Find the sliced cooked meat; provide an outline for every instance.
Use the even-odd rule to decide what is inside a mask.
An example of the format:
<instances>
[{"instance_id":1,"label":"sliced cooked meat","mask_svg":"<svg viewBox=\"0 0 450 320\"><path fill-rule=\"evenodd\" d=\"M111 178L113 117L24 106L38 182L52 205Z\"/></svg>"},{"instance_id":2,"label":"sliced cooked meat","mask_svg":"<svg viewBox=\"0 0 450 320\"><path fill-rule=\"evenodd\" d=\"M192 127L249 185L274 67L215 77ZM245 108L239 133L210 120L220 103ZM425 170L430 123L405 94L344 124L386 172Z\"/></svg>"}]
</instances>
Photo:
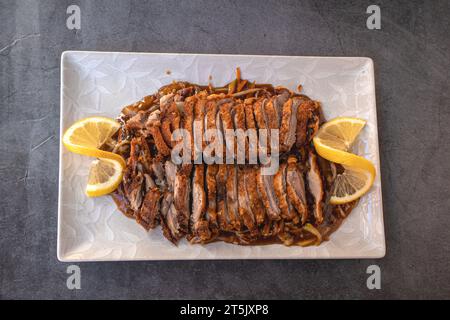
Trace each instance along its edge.
<instances>
[{"instance_id":1,"label":"sliced cooked meat","mask_svg":"<svg viewBox=\"0 0 450 320\"><path fill-rule=\"evenodd\" d=\"M206 181L208 206L206 214L211 230L213 234L217 234L219 230L218 222L217 217L217 202L216 198L217 192L216 176L218 172L218 165L213 164L206 167Z\"/></svg>"},{"instance_id":2,"label":"sliced cooked meat","mask_svg":"<svg viewBox=\"0 0 450 320\"><path fill-rule=\"evenodd\" d=\"M166 179L168 187L169 192L173 192L174 188L174 185L177 171L177 167L172 161L168 160L167 162L166 160L164 167Z\"/></svg>"},{"instance_id":3,"label":"sliced cooked meat","mask_svg":"<svg viewBox=\"0 0 450 320\"><path fill-rule=\"evenodd\" d=\"M145 173L150 173L152 170L152 164L153 162L151 153L146 139L142 136L134 139L137 139L136 143L139 145L139 150L138 163L140 163L143 167L143 171L147 172Z\"/></svg>"},{"instance_id":4,"label":"sliced cooked meat","mask_svg":"<svg viewBox=\"0 0 450 320\"><path fill-rule=\"evenodd\" d=\"M238 164L244 164L247 159L248 161L248 140L246 135L245 114L245 108L243 103L239 103L234 106L233 111L233 116L236 139L235 148L235 153L236 159Z\"/></svg>"},{"instance_id":5,"label":"sliced cooked meat","mask_svg":"<svg viewBox=\"0 0 450 320\"><path fill-rule=\"evenodd\" d=\"M227 165L227 177L226 184L227 198L228 216L228 220L232 229L235 230L241 230L242 225L239 213L238 191L237 168L235 165Z\"/></svg>"},{"instance_id":6,"label":"sliced cooked meat","mask_svg":"<svg viewBox=\"0 0 450 320\"><path fill-rule=\"evenodd\" d=\"M182 216L177 210L175 207L174 203L172 202L169 208L169 210L167 216L166 223L175 241L177 241L183 237L186 233L186 229L184 225L185 222L183 221Z\"/></svg>"},{"instance_id":7,"label":"sliced cooked meat","mask_svg":"<svg viewBox=\"0 0 450 320\"><path fill-rule=\"evenodd\" d=\"M283 105L288 101L290 94L289 90L282 88L284 89L280 89L280 93L272 99L271 100L272 103L274 108L277 112L277 115L278 127L280 127L283 114Z\"/></svg>"},{"instance_id":8,"label":"sliced cooked meat","mask_svg":"<svg viewBox=\"0 0 450 320\"><path fill-rule=\"evenodd\" d=\"M248 196L250 205L256 220L257 225L263 224L265 219L265 211L263 203L259 195L257 185L257 173L258 167L254 168L249 168L245 181L245 187L247 191Z\"/></svg>"},{"instance_id":9,"label":"sliced cooked meat","mask_svg":"<svg viewBox=\"0 0 450 320\"><path fill-rule=\"evenodd\" d=\"M139 130L144 128L149 115L147 112L143 111L139 111L138 113L131 118L126 122L126 126L128 130Z\"/></svg>"},{"instance_id":10,"label":"sliced cooked meat","mask_svg":"<svg viewBox=\"0 0 450 320\"><path fill-rule=\"evenodd\" d=\"M287 198L286 189L286 170L287 164L285 163L281 163L278 170L274 177L274 190L277 197L280 210L283 218L289 221L295 219L296 215L294 209L290 205Z\"/></svg>"},{"instance_id":11,"label":"sliced cooked meat","mask_svg":"<svg viewBox=\"0 0 450 320\"><path fill-rule=\"evenodd\" d=\"M152 171L156 178L156 183L160 188L164 188L166 183L165 178L164 172L164 168L162 163L159 159L155 159L155 162L154 160L151 167L152 169Z\"/></svg>"},{"instance_id":12,"label":"sliced cooked meat","mask_svg":"<svg viewBox=\"0 0 450 320\"><path fill-rule=\"evenodd\" d=\"M231 229L228 218L227 197L226 183L227 181L227 166L223 164L218 165L218 170L216 178L217 192L217 215L219 224L221 229L227 231Z\"/></svg>"},{"instance_id":13,"label":"sliced cooked meat","mask_svg":"<svg viewBox=\"0 0 450 320\"><path fill-rule=\"evenodd\" d=\"M260 168L257 173L257 182L258 190L260 194L268 216L272 220L280 220L280 212L277 199L276 200L275 192L273 188L273 181L274 175L263 175L262 172L263 168Z\"/></svg>"},{"instance_id":14,"label":"sliced cooked meat","mask_svg":"<svg viewBox=\"0 0 450 320\"><path fill-rule=\"evenodd\" d=\"M314 212L313 210L315 220L317 224L321 224L323 221L323 217L322 202L324 198L324 188L322 179L320 171L317 162L317 158L314 152L310 150L308 159L309 169L307 173L307 178L309 190L314 200Z\"/></svg>"},{"instance_id":15,"label":"sliced cooked meat","mask_svg":"<svg viewBox=\"0 0 450 320\"><path fill-rule=\"evenodd\" d=\"M125 194L127 197L129 201L131 209L137 212L142 204L143 196L142 191L143 193L143 186L144 178L142 173L139 172L131 178L129 182L125 182L124 184L124 188ZM129 179L127 174L125 174L127 180Z\"/></svg>"},{"instance_id":16,"label":"sliced cooked meat","mask_svg":"<svg viewBox=\"0 0 450 320\"><path fill-rule=\"evenodd\" d=\"M204 134L205 125L204 121L205 115L205 106L208 100L201 98L199 98L194 106L194 123L193 127L194 141L194 146L195 154L194 159L195 163L202 163L202 153L205 147Z\"/></svg>"},{"instance_id":17,"label":"sliced cooked meat","mask_svg":"<svg viewBox=\"0 0 450 320\"><path fill-rule=\"evenodd\" d=\"M250 235L258 235L258 230L255 217L252 209L252 205L250 202L246 187L250 179L249 172L252 168L247 168L243 166L238 166L238 173L237 177L238 185L238 197L239 205L238 210L240 217L244 224L250 232Z\"/></svg>"},{"instance_id":18,"label":"sliced cooked meat","mask_svg":"<svg viewBox=\"0 0 450 320\"><path fill-rule=\"evenodd\" d=\"M217 125L216 121L217 115L217 103L215 99L212 99L207 102L206 106L205 125L205 130L209 130L216 133L216 135L210 138L209 145L213 145L216 141L217 135ZM215 151L211 151L211 156L215 156Z\"/></svg>"},{"instance_id":19,"label":"sliced cooked meat","mask_svg":"<svg viewBox=\"0 0 450 320\"><path fill-rule=\"evenodd\" d=\"M236 143L235 140L233 119L232 115L233 103L225 103L220 106L220 119L222 120L222 124L224 137L225 148L226 152L224 156L226 160L225 163L234 163L235 155L235 151L234 147Z\"/></svg>"},{"instance_id":20,"label":"sliced cooked meat","mask_svg":"<svg viewBox=\"0 0 450 320\"><path fill-rule=\"evenodd\" d=\"M161 216L160 221L163 233L164 236L175 245L180 238L180 234L178 229L176 226L176 221L173 221L174 217L169 216L169 210L173 203L173 194L169 192L165 192L163 196L161 203L160 216Z\"/></svg>"},{"instance_id":21,"label":"sliced cooked meat","mask_svg":"<svg viewBox=\"0 0 450 320\"><path fill-rule=\"evenodd\" d=\"M253 104L245 104L245 120L247 132L248 139L247 144L248 142L248 153L246 156L249 164L257 164L258 156L258 140L257 127L253 112Z\"/></svg>"},{"instance_id":22,"label":"sliced cooked meat","mask_svg":"<svg viewBox=\"0 0 450 320\"><path fill-rule=\"evenodd\" d=\"M308 142L312 136L308 131L311 129L315 132L317 131L319 124L320 116L319 118L318 109L321 107L318 103L312 100L303 100L297 110L297 117L296 140L296 144L297 148L300 148Z\"/></svg>"},{"instance_id":23,"label":"sliced cooked meat","mask_svg":"<svg viewBox=\"0 0 450 320\"><path fill-rule=\"evenodd\" d=\"M150 174L145 173L147 174L144 174L145 189L145 193L146 193L152 189L157 187L157 186L153 179L150 175Z\"/></svg>"},{"instance_id":24,"label":"sliced cooked meat","mask_svg":"<svg viewBox=\"0 0 450 320\"><path fill-rule=\"evenodd\" d=\"M190 180L190 176L192 168L192 165L186 164L181 166L177 172L175 179L174 186L174 204L180 218L177 220L179 221L181 230L185 233L189 232L188 231L188 227L190 214L190 195L191 191Z\"/></svg>"},{"instance_id":25,"label":"sliced cooked meat","mask_svg":"<svg viewBox=\"0 0 450 320\"><path fill-rule=\"evenodd\" d=\"M162 118L161 123L161 132L165 142L168 146L175 147L175 141L172 141L172 132L179 128L180 117L177 105L177 102L172 102L167 108L160 118Z\"/></svg>"},{"instance_id":26,"label":"sliced cooked meat","mask_svg":"<svg viewBox=\"0 0 450 320\"><path fill-rule=\"evenodd\" d=\"M174 94L172 93L171 93L161 96L159 101L160 109L163 112L165 112L171 105L174 100Z\"/></svg>"},{"instance_id":27,"label":"sliced cooked meat","mask_svg":"<svg viewBox=\"0 0 450 320\"><path fill-rule=\"evenodd\" d=\"M280 151L285 152L289 151L295 142L296 138L297 120L297 110L302 100L297 97L292 98L294 99L289 99L283 106L282 118L280 132Z\"/></svg>"},{"instance_id":28,"label":"sliced cooked meat","mask_svg":"<svg viewBox=\"0 0 450 320\"><path fill-rule=\"evenodd\" d=\"M287 194L288 198L298 213L301 218L301 223L305 224L308 217L308 209L306 197L305 185L303 175L297 165L297 158L294 156L290 156L288 159L287 171L286 174L287 189Z\"/></svg>"},{"instance_id":29,"label":"sliced cooked meat","mask_svg":"<svg viewBox=\"0 0 450 320\"><path fill-rule=\"evenodd\" d=\"M170 150L163 138L159 126L149 126L151 127L147 127L148 131L152 135L156 148L158 151L162 156L166 156L170 155Z\"/></svg>"},{"instance_id":30,"label":"sliced cooked meat","mask_svg":"<svg viewBox=\"0 0 450 320\"><path fill-rule=\"evenodd\" d=\"M190 217L190 230L195 240L200 242L205 241L211 237L211 233L208 227L208 223L205 218L206 206L206 198L204 180L204 164L194 166L194 170L192 184L192 213Z\"/></svg>"},{"instance_id":31,"label":"sliced cooked meat","mask_svg":"<svg viewBox=\"0 0 450 320\"><path fill-rule=\"evenodd\" d=\"M191 141L189 149L193 159L195 153L194 146L193 121L194 123L194 108L197 98L193 96L191 97L186 98L184 109L184 116L182 121L182 125L189 135Z\"/></svg>"},{"instance_id":32,"label":"sliced cooked meat","mask_svg":"<svg viewBox=\"0 0 450 320\"><path fill-rule=\"evenodd\" d=\"M148 131L153 138L155 146L158 151L162 156L166 156L170 155L170 150L165 141L162 135L161 130L160 114L159 111L155 111L150 115L145 124L145 126Z\"/></svg>"},{"instance_id":33,"label":"sliced cooked meat","mask_svg":"<svg viewBox=\"0 0 450 320\"><path fill-rule=\"evenodd\" d=\"M269 121L265 111L265 106L268 100L265 98L261 98L255 102L253 111L258 129L258 155L260 162L266 164L267 162L267 157L270 151Z\"/></svg>"},{"instance_id":34,"label":"sliced cooked meat","mask_svg":"<svg viewBox=\"0 0 450 320\"><path fill-rule=\"evenodd\" d=\"M276 97L272 97L268 102L264 104L264 109L267 119L266 117L267 128L269 131L267 132L268 142L268 151L269 149L271 153L272 152L271 148L272 140L272 136L273 130L279 130L279 115L277 110L274 105L275 101L276 101Z\"/></svg>"},{"instance_id":35,"label":"sliced cooked meat","mask_svg":"<svg viewBox=\"0 0 450 320\"><path fill-rule=\"evenodd\" d=\"M140 224L147 230L155 228L157 224L159 215L161 194L158 188L154 188L147 192L142 203L141 209L140 209L139 213L136 218L136 221Z\"/></svg>"}]
</instances>

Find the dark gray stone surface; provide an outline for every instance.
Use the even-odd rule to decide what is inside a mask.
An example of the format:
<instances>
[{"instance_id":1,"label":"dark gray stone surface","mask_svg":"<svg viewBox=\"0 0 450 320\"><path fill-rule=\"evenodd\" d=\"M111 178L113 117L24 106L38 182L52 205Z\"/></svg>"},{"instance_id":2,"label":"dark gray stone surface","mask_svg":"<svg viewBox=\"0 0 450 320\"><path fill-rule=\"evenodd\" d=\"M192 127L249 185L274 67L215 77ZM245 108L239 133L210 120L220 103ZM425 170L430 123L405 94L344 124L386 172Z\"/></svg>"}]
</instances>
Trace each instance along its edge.
<instances>
[{"instance_id":1,"label":"dark gray stone surface","mask_svg":"<svg viewBox=\"0 0 450 320\"><path fill-rule=\"evenodd\" d=\"M26 1L0 0L0 144L0 298L290 298L299 299L322 298L450 298L450 146L448 142L450 117L449 81L450 75L450 1L376 1L381 8L382 29L373 31L366 28L366 8L372 1L84 1ZM375 61L387 253L386 258L379 260L315 261L224 261L81 263L83 289L71 291L66 288L66 265L56 259L56 246L59 120L60 53L70 49L116 51L180 52L253 54L371 56ZM81 30L77 32L66 29L66 8L70 3L81 6ZM366 267L378 263L382 272L382 289L370 291L366 286Z\"/></svg>"}]
</instances>

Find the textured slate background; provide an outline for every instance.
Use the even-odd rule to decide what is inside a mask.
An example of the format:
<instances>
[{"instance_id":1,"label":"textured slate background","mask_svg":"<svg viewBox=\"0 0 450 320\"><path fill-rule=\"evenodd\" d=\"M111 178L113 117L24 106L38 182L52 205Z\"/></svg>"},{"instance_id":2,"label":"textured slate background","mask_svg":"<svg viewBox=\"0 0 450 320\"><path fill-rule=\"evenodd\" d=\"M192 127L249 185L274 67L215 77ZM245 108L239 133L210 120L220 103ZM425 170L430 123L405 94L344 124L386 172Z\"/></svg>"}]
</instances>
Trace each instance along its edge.
<instances>
[{"instance_id":1,"label":"textured slate background","mask_svg":"<svg viewBox=\"0 0 450 320\"><path fill-rule=\"evenodd\" d=\"M374 31L366 29L366 8L372 1L84 1L24 1L0 0L0 195L0 298L312 298L450 298L450 164L449 126L450 116L449 82L450 74L450 1L376 1L381 8L382 29ZM108 263L82 263L82 290L69 291L66 287L66 264L56 260L56 250L60 60L60 52L71 49L118 51L178 52L306 55L369 56L375 61L385 219L387 240L387 256L381 260L325 261L215 261ZM382 289L371 291L366 288L366 267L375 263L382 268ZM66 29L66 8L70 3L81 6L81 30L76 32Z\"/></svg>"}]
</instances>

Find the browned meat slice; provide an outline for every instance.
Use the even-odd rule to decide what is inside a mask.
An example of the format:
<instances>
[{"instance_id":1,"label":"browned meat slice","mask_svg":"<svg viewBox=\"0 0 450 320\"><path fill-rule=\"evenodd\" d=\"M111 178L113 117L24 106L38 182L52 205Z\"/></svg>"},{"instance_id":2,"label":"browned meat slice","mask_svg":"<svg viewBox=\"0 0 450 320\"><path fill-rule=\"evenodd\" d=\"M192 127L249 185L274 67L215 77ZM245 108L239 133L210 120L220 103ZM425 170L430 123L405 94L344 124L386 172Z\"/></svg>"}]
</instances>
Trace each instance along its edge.
<instances>
[{"instance_id":1,"label":"browned meat slice","mask_svg":"<svg viewBox=\"0 0 450 320\"><path fill-rule=\"evenodd\" d=\"M227 197L226 183L227 181L227 166L223 164L218 165L218 170L216 178L217 194L217 215L219 224L221 230L230 230L231 228L229 224L228 218Z\"/></svg>"},{"instance_id":2,"label":"browned meat slice","mask_svg":"<svg viewBox=\"0 0 450 320\"><path fill-rule=\"evenodd\" d=\"M243 103L239 103L234 106L232 114L233 114L233 121L235 130L236 140L234 152L237 160L239 164L244 164L246 159L248 161L248 140L246 135L245 114L245 107Z\"/></svg>"},{"instance_id":3,"label":"browned meat slice","mask_svg":"<svg viewBox=\"0 0 450 320\"><path fill-rule=\"evenodd\" d=\"M258 156L261 162L265 163L264 157L266 157L270 151L270 147L269 126L267 116L265 112L265 105L268 101L265 97L256 101L253 107L254 114L256 123L258 128Z\"/></svg>"},{"instance_id":4,"label":"browned meat slice","mask_svg":"<svg viewBox=\"0 0 450 320\"><path fill-rule=\"evenodd\" d=\"M153 138L155 146L158 151L162 156L166 156L170 155L170 150L163 138L161 131L161 127L160 116L159 111L154 111L149 117L146 122L145 126L148 131Z\"/></svg>"},{"instance_id":5,"label":"browned meat slice","mask_svg":"<svg viewBox=\"0 0 450 320\"><path fill-rule=\"evenodd\" d=\"M135 139L138 146L138 166L142 164L143 169L139 169L147 173L149 173L152 171L152 167L153 163L152 157L147 141L142 135L141 137L133 138Z\"/></svg>"},{"instance_id":6,"label":"browned meat slice","mask_svg":"<svg viewBox=\"0 0 450 320\"><path fill-rule=\"evenodd\" d=\"M183 215L179 213L175 207L174 203L172 203L169 208L166 221L168 227L171 233L175 240L176 241L177 241L183 237L186 233L186 228L184 225L185 221L182 219Z\"/></svg>"},{"instance_id":7,"label":"browned meat slice","mask_svg":"<svg viewBox=\"0 0 450 320\"><path fill-rule=\"evenodd\" d=\"M237 167L234 165L227 165L227 178L226 182L227 200L228 216L228 220L233 230L241 230L241 226L242 228L239 212L238 192Z\"/></svg>"},{"instance_id":8,"label":"browned meat slice","mask_svg":"<svg viewBox=\"0 0 450 320\"><path fill-rule=\"evenodd\" d=\"M146 193L152 189L157 187L157 186L153 179L150 175L150 174L145 173L144 175L144 179L145 189L144 187L145 193Z\"/></svg>"},{"instance_id":9,"label":"browned meat slice","mask_svg":"<svg viewBox=\"0 0 450 320\"><path fill-rule=\"evenodd\" d=\"M168 93L168 94L161 96L159 100L160 109L163 113L167 111L167 110L171 105L174 101L174 97L175 97L173 93Z\"/></svg>"},{"instance_id":10,"label":"browned meat slice","mask_svg":"<svg viewBox=\"0 0 450 320\"><path fill-rule=\"evenodd\" d=\"M139 130L144 128L149 115L147 112L143 111L139 111L137 114L132 117L127 121L126 122L126 128L129 130Z\"/></svg>"},{"instance_id":11,"label":"browned meat slice","mask_svg":"<svg viewBox=\"0 0 450 320\"><path fill-rule=\"evenodd\" d=\"M194 136L193 132L194 112L194 107L196 103L197 99L195 96L193 96L186 98L186 99L184 107L184 116L182 119L182 125L189 135L191 141L189 149L193 159L195 150L194 149Z\"/></svg>"},{"instance_id":12,"label":"browned meat slice","mask_svg":"<svg viewBox=\"0 0 450 320\"><path fill-rule=\"evenodd\" d=\"M143 191L144 183L143 185L144 179L143 175L140 171L136 174L131 174L131 170L126 170L124 176L124 192L130 204L130 208L136 212L138 211L142 203L143 197Z\"/></svg>"},{"instance_id":13,"label":"browned meat slice","mask_svg":"<svg viewBox=\"0 0 450 320\"><path fill-rule=\"evenodd\" d=\"M176 178L177 168L175 164L171 161L169 160L165 162L164 167L165 173L168 189L171 192L173 192L174 188L175 178Z\"/></svg>"},{"instance_id":14,"label":"browned meat slice","mask_svg":"<svg viewBox=\"0 0 450 320\"><path fill-rule=\"evenodd\" d=\"M324 188L322 179L319 167L318 167L316 154L312 151L310 151L308 161L309 169L307 173L308 188L314 200L314 214L315 220L317 224L321 224L323 221L323 208L322 208L324 197Z\"/></svg>"},{"instance_id":15,"label":"browned meat slice","mask_svg":"<svg viewBox=\"0 0 450 320\"><path fill-rule=\"evenodd\" d=\"M265 108L265 104L267 101L267 99L263 98L256 101L253 106L253 110L257 127L260 129L266 129L267 127L267 117L264 110Z\"/></svg>"},{"instance_id":16,"label":"browned meat slice","mask_svg":"<svg viewBox=\"0 0 450 320\"><path fill-rule=\"evenodd\" d=\"M130 208L130 204L128 199L125 194L124 187L123 183L119 185L119 186L111 195L119 210L124 213L127 217L131 218L135 218L135 212Z\"/></svg>"},{"instance_id":17,"label":"browned meat slice","mask_svg":"<svg viewBox=\"0 0 450 320\"><path fill-rule=\"evenodd\" d=\"M257 164L258 154L258 138L256 121L254 116L253 109L253 105L249 103L244 105L245 113L245 120L247 132L248 140L248 153L246 156L249 164Z\"/></svg>"},{"instance_id":18,"label":"browned meat slice","mask_svg":"<svg viewBox=\"0 0 450 320\"><path fill-rule=\"evenodd\" d=\"M320 104L312 100L303 100L297 110L297 119L296 140L296 144L297 148L299 148L306 144L312 137L318 129L319 125L320 117L319 110L320 112ZM311 129L312 133L307 132Z\"/></svg>"},{"instance_id":19,"label":"browned meat slice","mask_svg":"<svg viewBox=\"0 0 450 320\"><path fill-rule=\"evenodd\" d=\"M203 242L207 240L211 237L211 232L208 226L208 222L205 218L206 208L206 198L204 182L204 164L194 166L194 171L192 183L192 213L190 217L190 229L192 237L192 242Z\"/></svg>"},{"instance_id":20,"label":"browned meat slice","mask_svg":"<svg viewBox=\"0 0 450 320\"><path fill-rule=\"evenodd\" d=\"M162 189L164 189L166 185L166 181L164 172L164 168L162 163L159 159L155 159L152 163L152 164L151 168L153 173L156 178L155 181L156 185Z\"/></svg>"},{"instance_id":21,"label":"browned meat slice","mask_svg":"<svg viewBox=\"0 0 450 320\"><path fill-rule=\"evenodd\" d=\"M224 137L224 143L226 148L225 155L226 163L233 163L235 156L235 147L236 141L234 133L234 128L232 112L233 106L233 102L229 103L225 103L220 106L220 118L222 121L222 125Z\"/></svg>"},{"instance_id":22,"label":"browned meat slice","mask_svg":"<svg viewBox=\"0 0 450 320\"><path fill-rule=\"evenodd\" d=\"M180 116L177 105L177 102L172 102L166 109L162 114L161 119L162 117L161 124L161 132L165 142L169 146L174 147L176 143L175 141L172 141L172 132L179 128L180 120Z\"/></svg>"},{"instance_id":23,"label":"browned meat slice","mask_svg":"<svg viewBox=\"0 0 450 320\"><path fill-rule=\"evenodd\" d=\"M267 129L269 129L267 136L268 136L268 146L270 147L271 142L272 130L276 129L277 131L279 128L280 124L278 111L274 105L276 101L276 97L272 97L268 102L264 104L264 110L267 118Z\"/></svg>"},{"instance_id":24,"label":"browned meat slice","mask_svg":"<svg viewBox=\"0 0 450 320\"><path fill-rule=\"evenodd\" d=\"M154 143L160 155L165 156L171 155L170 154L170 150L163 138L159 126L150 126L149 128L148 126L148 130L152 136L153 137Z\"/></svg>"},{"instance_id":25,"label":"browned meat slice","mask_svg":"<svg viewBox=\"0 0 450 320\"><path fill-rule=\"evenodd\" d=\"M279 88L276 90L279 94L274 97L271 101L275 110L277 111L277 115L278 127L282 126L281 125L282 116L283 108L284 105L288 100L290 96L290 92L287 89L283 88Z\"/></svg>"},{"instance_id":26,"label":"browned meat slice","mask_svg":"<svg viewBox=\"0 0 450 320\"><path fill-rule=\"evenodd\" d=\"M211 232L212 230L213 235L217 234L219 230L217 216L217 203L216 199L217 191L216 177L218 170L218 165L213 164L207 166L206 173L206 180L207 192L208 206L206 214L210 226Z\"/></svg>"},{"instance_id":27,"label":"browned meat slice","mask_svg":"<svg viewBox=\"0 0 450 320\"><path fill-rule=\"evenodd\" d=\"M303 175L297 165L297 160L295 156L290 156L288 159L287 170L286 174L287 190L287 194L288 198L298 213L301 218L302 224L306 223L308 216L308 209L306 197L305 185Z\"/></svg>"},{"instance_id":28,"label":"browned meat slice","mask_svg":"<svg viewBox=\"0 0 450 320\"><path fill-rule=\"evenodd\" d=\"M212 99L207 102L205 109L206 109L205 120L205 131L209 130L216 133L216 136L208 137L209 141L208 145L212 145L215 143L217 136L217 125L216 121L217 113L217 104L216 100ZM211 151L211 156L215 156L215 151ZM205 133L205 137L206 139L206 135Z\"/></svg>"},{"instance_id":29,"label":"browned meat slice","mask_svg":"<svg viewBox=\"0 0 450 320\"><path fill-rule=\"evenodd\" d=\"M274 177L274 190L278 200L279 207L281 212L281 216L286 220L292 220L296 218L295 210L290 205L287 198L286 189L286 167L287 167L286 163L281 163L277 172Z\"/></svg>"},{"instance_id":30,"label":"browned meat slice","mask_svg":"<svg viewBox=\"0 0 450 320\"><path fill-rule=\"evenodd\" d=\"M190 195L191 191L190 180L190 176L192 168L192 165L186 164L181 166L177 172L174 183L174 204L177 211L179 215L179 219L180 227L183 233L188 233L188 228L190 213Z\"/></svg>"},{"instance_id":31,"label":"browned meat slice","mask_svg":"<svg viewBox=\"0 0 450 320\"><path fill-rule=\"evenodd\" d=\"M147 192L142 203L141 209L140 209L139 213L136 218L136 221L140 224L147 230L155 228L158 222L160 206L160 202L161 194L158 188L154 188Z\"/></svg>"},{"instance_id":32,"label":"browned meat slice","mask_svg":"<svg viewBox=\"0 0 450 320\"><path fill-rule=\"evenodd\" d=\"M259 168L257 175L257 182L258 190L260 194L268 216L272 220L280 220L280 212L278 202L273 187L273 183L274 175L263 175L262 172L263 168Z\"/></svg>"},{"instance_id":33,"label":"browned meat slice","mask_svg":"<svg viewBox=\"0 0 450 320\"><path fill-rule=\"evenodd\" d=\"M247 191L249 202L256 221L257 225L263 224L265 219L265 210L261 199L258 193L257 184L257 173L258 167L254 168L249 168L249 169L246 175L245 183L245 187Z\"/></svg>"},{"instance_id":34,"label":"browned meat slice","mask_svg":"<svg viewBox=\"0 0 450 320\"><path fill-rule=\"evenodd\" d=\"M238 210L240 217L244 224L250 232L250 235L258 235L258 230L255 217L251 208L252 204L250 203L246 187L249 177L248 178L250 168L246 168L243 166L237 166L238 168L237 174L238 188L238 201L239 203Z\"/></svg>"},{"instance_id":35,"label":"browned meat slice","mask_svg":"<svg viewBox=\"0 0 450 320\"><path fill-rule=\"evenodd\" d=\"M205 142L203 138L204 136L205 124L204 120L205 116L205 107L208 100L201 98L199 98L194 106L194 123L193 127L194 141L194 150L195 152L194 161L197 160L200 164L202 160L202 153L205 147Z\"/></svg>"},{"instance_id":36,"label":"browned meat slice","mask_svg":"<svg viewBox=\"0 0 450 320\"><path fill-rule=\"evenodd\" d=\"M162 228L163 234L168 240L175 244L176 244L180 236L179 231L176 225L176 221L173 221L174 217L170 216L169 213L170 208L173 202L173 194L169 192L165 192L161 202L160 217L161 215L160 222Z\"/></svg>"},{"instance_id":37,"label":"browned meat slice","mask_svg":"<svg viewBox=\"0 0 450 320\"><path fill-rule=\"evenodd\" d=\"M294 99L290 99L283 105L282 118L280 130L280 151L285 152L289 151L295 142L296 138L297 120L297 110L302 100L297 97L292 98Z\"/></svg>"}]
</instances>

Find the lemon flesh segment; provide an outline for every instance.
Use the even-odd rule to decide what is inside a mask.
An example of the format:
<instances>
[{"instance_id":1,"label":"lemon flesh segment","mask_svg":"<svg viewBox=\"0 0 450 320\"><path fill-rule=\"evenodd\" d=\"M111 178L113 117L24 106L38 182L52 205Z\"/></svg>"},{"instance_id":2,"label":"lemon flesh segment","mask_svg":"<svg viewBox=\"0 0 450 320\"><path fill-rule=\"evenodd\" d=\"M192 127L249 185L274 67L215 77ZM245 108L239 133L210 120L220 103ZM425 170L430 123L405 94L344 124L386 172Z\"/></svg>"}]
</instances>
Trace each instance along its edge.
<instances>
[{"instance_id":1,"label":"lemon flesh segment","mask_svg":"<svg viewBox=\"0 0 450 320\"><path fill-rule=\"evenodd\" d=\"M120 127L119 123L113 119L102 117L91 117L80 120L72 125L63 135L63 143L68 150L72 152L87 156L111 159L118 161L124 169L126 165L124 160L120 155L99 149L105 142L115 134Z\"/></svg>"},{"instance_id":2,"label":"lemon flesh segment","mask_svg":"<svg viewBox=\"0 0 450 320\"><path fill-rule=\"evenodd\" d=\"M92 162L89 173L88 182L86 189L87 196L91 197L95 197L105 195L110 193L117 189L122 180L123 172L122 165L118 161L109 159L97 159Z\"/></svg>"},{"instance_id":3,"label":"lemon flesh segment","mask_svg":"<svg viewBox=\"0 0 450 320\"><path fill-rule=\"evenodd\" d=\"M367 192L373 184L376 173L374 165L368 160L362 157L349 152L348 151L366 123L364 119L339 117L328 122L323 125L313 139L314 146L318 154L323 158L335 163L341 164L344 168L344 172L337 175L336 179L334 183L330 200L330 204L344 204L355 200L359 198Z\"/></svg>"}]
</instances>

